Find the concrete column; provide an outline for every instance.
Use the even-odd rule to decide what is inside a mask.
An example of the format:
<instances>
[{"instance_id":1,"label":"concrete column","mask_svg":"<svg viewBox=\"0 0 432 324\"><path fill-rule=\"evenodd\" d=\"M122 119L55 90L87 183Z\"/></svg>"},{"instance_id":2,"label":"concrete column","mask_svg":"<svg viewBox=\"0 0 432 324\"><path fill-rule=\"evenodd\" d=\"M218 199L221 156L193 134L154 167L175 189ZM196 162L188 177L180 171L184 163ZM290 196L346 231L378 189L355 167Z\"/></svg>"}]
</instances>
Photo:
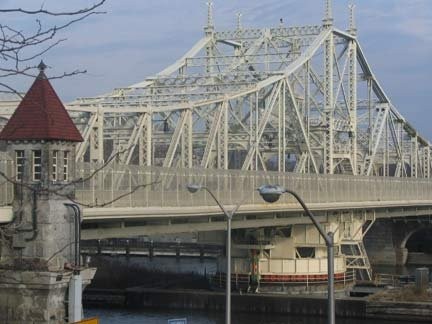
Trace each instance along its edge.
<instances>
[{"instance_id":1,"label":"concrete column","mask_svg":"<svg viewBox=\"0 0 432 324\"><path fill-rule=\"evenodd\" d=\"M406 264L408 257L408 249L406 248L395 247L394 249L395 253L395 262L397 266L402 266Z\"/></svg>"},{"instance_id":2,"label":"concrete column","mask_svg":"<svg viewBox=\"0 0 432 324\"><path fill-rule=\"evenodd\" d=\"M364 244L371 264L396 265L396 253L393 242L393 228L391 220L377 220L370 230L367 234L364 240Z\"/></svg>"},{"instance_id":3,"label":"concrete column","mask_svg":"<svg viewBox=\"0 0 432 324\"><path fill-rule=\"evenodd\" d=\"M66 315L65 309L64 298L72 272L65 273L42 271L29 271L3 270L0 271L0 323L17 324L51 324L64 323Z\"/></svg>"},{"instance_id":4,"label":"concrete column","mask_svg":"<svg viewBox=\"0 0 432 324\"><path fill-rule=\"evenodd\" d=\"M67 292L73 271L80 273L79 263L75 257L79 238L75 223L74 211L64 205L72 202L65 197L74 197L74 187L66 184L75 177L75 144L59 141L50 141L30 142L22 141L9 145L12 157L17 150L23 151L26 158L22 174L22 181L25 185L15 184L15 195L13 205L15 231L10 241L1 245L0 270L0 323L21 324L63 323L68 319L67 304ZM34 177L35 170L34 151L40 152L41 165L40 180ZM81 310L81 295L76 295L71 303ZM74 309L69 312L70 319L77 319L78 310ZM53 168L53 152L57 152L56 168ZM80 283L75 283L71 292L75 291ZM52 176L53 170L57 170L57 177Z\"/></svg>"},{"instance_id":5,"label":"concrete column","mask_svg":"<svg viewBox=\"0 0 432 324\"><path fill-rule=\"evenodd\" d=\"M415 221L410 221L408 217L407 220L394 222L393 220L387 219L377 220L365 237L364 242L371 264L396 265L405 265L408 258L408 250L405 245L410 236L417 230L423 226L422 224Z\"/></svg>"}]
</instances>

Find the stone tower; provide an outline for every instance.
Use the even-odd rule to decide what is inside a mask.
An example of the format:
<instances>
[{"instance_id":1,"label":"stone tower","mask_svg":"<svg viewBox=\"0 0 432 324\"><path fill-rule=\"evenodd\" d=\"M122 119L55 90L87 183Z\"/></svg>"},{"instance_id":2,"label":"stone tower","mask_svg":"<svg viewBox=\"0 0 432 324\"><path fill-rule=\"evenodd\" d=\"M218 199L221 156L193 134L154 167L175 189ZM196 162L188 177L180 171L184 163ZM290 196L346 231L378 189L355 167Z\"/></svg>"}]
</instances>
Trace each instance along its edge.
<instances>
[{"instance_id":1,"label":"stone tower","mask_svg":"<svg viewBox=\"0 0 432 324\"><path fill-rule=\"evenodd\" d=\"M65 298L68 284L72 274L71 269L77 266L74 262L75 228L73 212L64 204L72 201L74 197L75 145L83 140L80 134L46 76L44 71L46 67L42 61L39 67L40 71L33 84L0 134L0 140L6 141L9 154L15 162L15 173L12 180L14 184L13 222L9 226L10 237L6 241L1 243L0 272L0 323L64 323L65 316Z\"/></svg>"}]
</instances>

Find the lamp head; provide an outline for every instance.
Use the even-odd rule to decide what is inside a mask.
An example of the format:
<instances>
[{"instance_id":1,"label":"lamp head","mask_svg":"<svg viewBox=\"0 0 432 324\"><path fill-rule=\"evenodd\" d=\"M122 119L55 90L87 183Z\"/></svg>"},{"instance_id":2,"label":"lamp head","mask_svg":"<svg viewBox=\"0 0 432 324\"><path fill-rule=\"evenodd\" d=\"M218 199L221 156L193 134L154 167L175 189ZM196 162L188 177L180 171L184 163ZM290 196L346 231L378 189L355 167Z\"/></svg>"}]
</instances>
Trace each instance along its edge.
<instances>
[{"instance_id":1,"label":"lamp head","mask_svg":"<svg viewBox=\"0 0 432 324\"><path fill-rule=\"evenodd\" d=\"M188 191L193 194L194 193L195 193L201 189L202 189L202 186L195 184L188 184L187 187Z\"/></svg>"},{"instance_id":2,"label":"lamp head","mask_svg":"<svg viewBox=\"0 0 432 324\"><path fill-rule=\"evenodd\" d=\"M277 185L264 185L260 187L259 186L258 191L259 193L264 200L269 203L273 203L279 200L280 196L285 192L285 189Z\"/></svg>"}]
</instances>

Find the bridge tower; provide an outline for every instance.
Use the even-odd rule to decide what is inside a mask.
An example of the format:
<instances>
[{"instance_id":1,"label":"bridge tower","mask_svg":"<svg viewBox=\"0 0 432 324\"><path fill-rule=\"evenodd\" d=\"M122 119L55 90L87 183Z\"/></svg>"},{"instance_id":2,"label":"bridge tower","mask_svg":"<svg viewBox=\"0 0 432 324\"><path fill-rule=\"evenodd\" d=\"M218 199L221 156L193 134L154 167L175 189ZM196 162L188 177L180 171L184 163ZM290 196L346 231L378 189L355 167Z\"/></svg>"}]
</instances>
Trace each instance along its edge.
<instances>
[{"instance_id":1,"label":"bridge tower","mask_svg":"<svg viewBox=\"0 0 432 324\"><path fill-rule=\"evenodd\" d=\"M72 180L75 170L75 146L82 138L45 74L46 66L42 61L39 66L40 71L33 84L0 134L0 140L7 142L8 152L15 161L15 172L13 180L15 195L13 206L14 219L5 229L9 236L1 240L0 279L0 323L63 323L66 317L65 296L73 270L77 269L78 252L76 231L80 224L74 221L73 213L65 204L73 200L75 192Z\"/></svg>"},{"instance_id":2,"label":"bridge tower","mask_svg":"<svg viewBox=\"0 0 432 324\"><path fill-rule=\"evenodd\" d=\"M333 33L330 32L325 42L324 51L324 123L325 127L324 146L324 161L323 165L325 174L334 174L334 100L333 77L334 55L333 57L334 49L334 40ZM326 0L325 7L325 13L323 21L323 28L328 29L332 29L333 27L332 0Z\"/></svg>"},{"instance_id":3,"label":"bridge tower","mask_svg":"<svg viewBox=\"0 0 432 324\"><path fill-rule=\"evenodd\" d=\"M349 113L350 133L350 140L351 166L353 171L353 175L357 175L359 172L357 161L357 90L357 44L355 39L350 40L348 45L349 49L349 63L348 98ZM349 27L348 32L355 38L357 34L357 29L355 21L355 17L354 10L355 6L352 2L349 6L350 15L349 18Z\"/></svg>"}]
</instances>

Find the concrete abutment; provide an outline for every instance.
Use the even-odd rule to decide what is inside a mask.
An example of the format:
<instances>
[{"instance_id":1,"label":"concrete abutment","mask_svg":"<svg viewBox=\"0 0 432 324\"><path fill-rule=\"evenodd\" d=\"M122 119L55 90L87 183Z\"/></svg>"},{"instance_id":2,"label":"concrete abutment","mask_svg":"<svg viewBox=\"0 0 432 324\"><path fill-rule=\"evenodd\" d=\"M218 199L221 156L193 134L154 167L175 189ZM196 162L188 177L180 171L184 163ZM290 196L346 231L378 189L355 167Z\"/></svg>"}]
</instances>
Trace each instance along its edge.
<instances>
[{"instance_id":1,"label":"concrete abutment","mask_svg":"<svg viewBox=\"0 0 432 324\"><path fill-rule=\"evenodd\" d=\"M406 218L402 219L380 219L376 221L364 238L364 242L371 264L381 265L402 266L406 264L409 258L410 251L407 247L407 242L415 233L424 229L431 228L431 224L429 223L429 219Z\"/></svg>"}]
</instances>

